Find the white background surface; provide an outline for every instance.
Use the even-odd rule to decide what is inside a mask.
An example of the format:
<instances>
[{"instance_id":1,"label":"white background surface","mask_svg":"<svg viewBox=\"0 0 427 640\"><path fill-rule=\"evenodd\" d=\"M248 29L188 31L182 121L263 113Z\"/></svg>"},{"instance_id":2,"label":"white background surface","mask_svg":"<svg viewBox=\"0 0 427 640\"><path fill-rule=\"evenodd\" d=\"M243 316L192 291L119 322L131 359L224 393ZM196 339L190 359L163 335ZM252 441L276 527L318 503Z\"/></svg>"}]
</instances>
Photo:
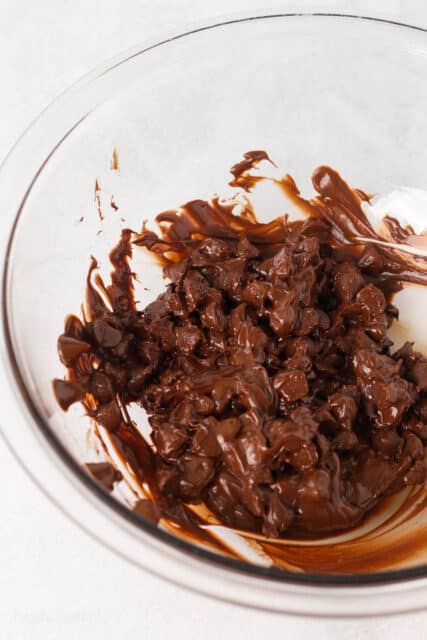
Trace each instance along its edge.
<instances>
[{"instance_id":1,"label":"white background surface","mask_svg":"<svg viewBox=\"0 0 427 640\"><path fill-rule=\"evenodd\" d=\"M378 619L351 621L312 620L280 616L237 608L190 594L133 568L91 539L67 520L30 482L0 438L0 638L6 640L65 640L90 638L123 639L138 636L155 640L169 637L210 640L218 637L254 639L271 635L292 639L375 640L389 637L422 639L426 637L427 613ZM0 0L0 159L4 156L24 128L55 96L80 76L107 58L145 39L171 29L181 31L186 23L232 11L253 10L262 5L262 0L163 0L85 0ZM380 13L408 22L427 25L427 7L423 0L354 2L281 2L270 0L268 7L278 10L317 8L344 9L349 13ZM8 419L12 421L14 408L10 407Z\"/></svg>"}]
</instances>

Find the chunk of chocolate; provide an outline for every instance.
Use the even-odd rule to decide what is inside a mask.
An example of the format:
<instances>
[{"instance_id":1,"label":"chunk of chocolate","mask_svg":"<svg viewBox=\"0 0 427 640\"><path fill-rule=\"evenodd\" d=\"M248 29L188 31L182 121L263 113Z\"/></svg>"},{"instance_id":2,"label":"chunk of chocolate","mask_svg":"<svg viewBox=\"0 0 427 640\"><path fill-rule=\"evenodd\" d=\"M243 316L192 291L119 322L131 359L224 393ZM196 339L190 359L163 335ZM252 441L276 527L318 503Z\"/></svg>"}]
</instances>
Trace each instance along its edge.
<instances>
[{"instance_id":1,"label":"chunk of chocolate","mask_svg":"<svg viewBox=\"0 0 427 640\"><path fill-rule=\"evenodd\" d=\"M110 492L114 489L114 484L122 480L122 475L111 463L106 461L107 462L87 463L86 462L86 466L91 475L108 491Z\"/></svg>"},{"instance_id":2,"label":"chunk of chocolate","mask_svg":"<svg viewBox=\"0 0 427 640\"><path fill-rule=\"evenodd\" d=\"M71 366L78 357L83 353L87 353L92 348L88 342L66 335L59 336L57 345L58 353L62 363L67 366Z\"/></svg>"},{"instance_id":3,"label":"chunk of chocolate","mask_svg":"<svg viewBox=\"0 0 427 640\"><path fill-rule=\"evenodd\" d=\"M85 392L81 384L76 381L55 379L53 382L53 387L56 400L62 409L66 411L72 404L82 400L84 398Z\"/></svg>"}]
</instances>

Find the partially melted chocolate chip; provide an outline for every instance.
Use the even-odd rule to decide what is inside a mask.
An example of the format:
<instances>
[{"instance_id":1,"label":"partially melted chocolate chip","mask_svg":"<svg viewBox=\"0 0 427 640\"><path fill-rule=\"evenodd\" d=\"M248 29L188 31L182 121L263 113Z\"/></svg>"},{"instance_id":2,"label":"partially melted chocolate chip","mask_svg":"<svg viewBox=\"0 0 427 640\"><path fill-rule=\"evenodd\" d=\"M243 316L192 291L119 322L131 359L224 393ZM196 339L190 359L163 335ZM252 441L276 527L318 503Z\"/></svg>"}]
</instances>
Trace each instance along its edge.
<instances>
[{"instance_id":1,"label":"partially melted chocolate chip","mask_svg":"<svg viewBox=\"0 0 427 640\"><path fill-rule=\"evenodd\" d=\"M65 380L55 379L53 382L53 388L56 399L61 408L65 411L73 404L83 399L85 394L83 386L78 382L70 380Z\"/></svg>"},{"instance_id":2,"label":"partially melted chocolate chip","mask_svg":"<svg viewBox=\"0 0 427 640\"><path fill-rule=\"evenodd\" d=\"M114 488L114 484L122 480L122 475L111 463L107 462L99 462L95 463L86 463L86 466L89 472L107 491L111 492Z\"/></svg>"}]
</instances>

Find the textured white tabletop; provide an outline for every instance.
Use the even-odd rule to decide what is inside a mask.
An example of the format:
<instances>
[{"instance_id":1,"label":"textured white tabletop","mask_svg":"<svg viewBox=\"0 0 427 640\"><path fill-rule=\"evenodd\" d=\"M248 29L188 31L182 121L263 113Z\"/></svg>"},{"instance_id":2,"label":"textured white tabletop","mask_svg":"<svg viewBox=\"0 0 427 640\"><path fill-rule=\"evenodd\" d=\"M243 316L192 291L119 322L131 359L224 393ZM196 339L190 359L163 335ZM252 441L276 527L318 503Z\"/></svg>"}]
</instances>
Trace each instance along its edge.
<instances>
[{"instance_id":1,"label":"textured white tabletop","mask_svg":"<svg viewBox=\"0 0 427 640\"><path fill-rule=\"evenodd\" d=\"M195 596L132 567L102 547L67 520L38 490L26 476L0 438L0 638L7 640L68 640L80 638L127 638L139 636L153 640L171 637L208 640L219 637L257 639L271 633L276 637L327 640L374 640L391 636L419 639L426 638L427 613L369 620L341 621L302 619L246 610ZM87 0L0 0L0 158L4 156L23 129L55 96L80 76L103 60L140 41L170 29L181 31L184 23L230 12L255 9L263 5L262 0ZM267 7L282 10L290 8L345 9L348 13L365 12L384 12L394 19L427 25L427 9L423 0L354 2L289 2L269 0ZM11 406L5 413L13 421Z\"/></svg>"}]
</instances>

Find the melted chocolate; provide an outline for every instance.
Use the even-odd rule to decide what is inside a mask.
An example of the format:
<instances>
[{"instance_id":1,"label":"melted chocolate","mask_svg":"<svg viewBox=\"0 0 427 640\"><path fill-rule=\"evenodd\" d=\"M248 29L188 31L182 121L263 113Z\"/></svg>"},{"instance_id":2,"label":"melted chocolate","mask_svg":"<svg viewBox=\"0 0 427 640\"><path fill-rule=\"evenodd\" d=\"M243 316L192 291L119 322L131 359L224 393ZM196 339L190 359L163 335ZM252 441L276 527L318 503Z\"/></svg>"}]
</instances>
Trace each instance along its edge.
<instances>
[{"instance_id":1,"label":"melted chocolate","mask_svg":"<svg viewBox=\"0 0 427 640\"><path fill-rule=\"evenodd\" d=\"M103 285L92 259L87 281L86 318L69 317L57 346L62 361L68 368L68 379L53 382L57 399L64 411L73 402L83 400L89 415L109 431L126 459L149 487L156 504L140 503L135 509L155 521L166 516L182 523L183 504L206 504L221 523L274 538L286 535L317 536L353 527L386 496L425 482L424 445L427 440L427 360L408 343L395 353L386 332L398 313L390 298L405 282L427 283L427 262L422 259L373 243L380 239L363 211L364 192L352 189L330 167L318 167L312 178L317 197L304 201L291 177L273 181L307 214L304 221L290 222L286 216L261 225L250 208L235 216L232 204L195 200L158 216L160 234L144 228L139 235L126 230L110 255L113 267L110 286ZM129 262L133 244L144 247L162 259L169 282L164 292L142 311L135 306ZM250 169L268 154L254 150L232 168L233 184L248 190L265 177L250 175ZM145 442L127 418L126 405L140 403L149 414L154 449ZM395 222L386 224L390 235L400 242L414 233ZM287 561L300 552L303 547L289 547Z\"/></svg>"}]
</instances>

